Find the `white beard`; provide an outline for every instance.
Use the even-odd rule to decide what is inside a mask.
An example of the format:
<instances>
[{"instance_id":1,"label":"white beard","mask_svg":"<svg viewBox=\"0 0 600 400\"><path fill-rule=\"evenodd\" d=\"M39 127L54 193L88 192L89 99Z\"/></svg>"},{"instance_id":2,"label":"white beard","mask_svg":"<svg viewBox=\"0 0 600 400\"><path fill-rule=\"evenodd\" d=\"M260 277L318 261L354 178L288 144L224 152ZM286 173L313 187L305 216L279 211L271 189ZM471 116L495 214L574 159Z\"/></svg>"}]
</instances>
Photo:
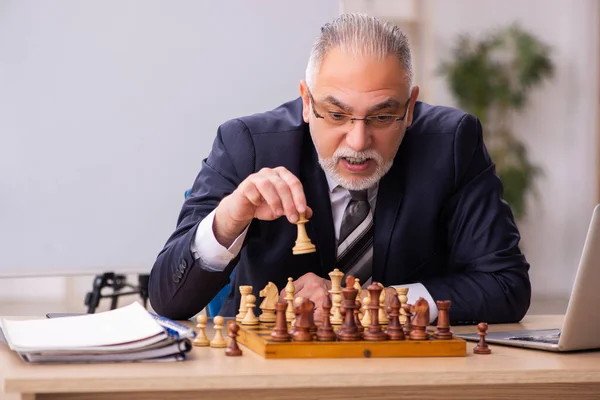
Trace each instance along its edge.
<instances>
[{"instance_id":1,"label":"white beard","mask_svg":"<svg viewBox=\"0 0 600 400\"><path fill-rule=\"evenodd\" d=\"M342 148L336 150L332 157L328 158L323 158L319 156L319 163L325 172L340 185L346 189L355 191L358 190L365 190L376 185L385 174L389 171L393 164L393 159L388 161L384 161L382 156L377 151L370 149L365 151L357 152L347 148ZM337 166L341 158L347 157L358 158L367 158L372 160L376 165L376 169L369 177L349 179L338 172Z\"/></svg>"}]
</instances>

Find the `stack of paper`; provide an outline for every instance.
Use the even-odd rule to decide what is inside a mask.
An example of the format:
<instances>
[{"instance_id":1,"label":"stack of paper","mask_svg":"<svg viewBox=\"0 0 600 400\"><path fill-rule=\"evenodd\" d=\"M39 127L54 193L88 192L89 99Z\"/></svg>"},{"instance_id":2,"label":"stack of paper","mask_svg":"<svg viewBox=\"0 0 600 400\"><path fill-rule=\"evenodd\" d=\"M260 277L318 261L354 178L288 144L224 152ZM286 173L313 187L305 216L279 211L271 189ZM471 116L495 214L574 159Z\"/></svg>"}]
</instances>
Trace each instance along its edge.
<instances>
[{"instance_id":1,"label":"stack of paper","mask_svg":"<svg viewBox=\"0 0 600 400\"><path fill-rule=\"evenodd\" d=\"M183 361L192 347L190 341L195 335L194 330L150 313L137 302L128 306L100 313L49 319L18 320L0 319L0 326L9 347L20 355L25 361L39 363L92 362L170 361Z\"/></svg>"}]
</instances>

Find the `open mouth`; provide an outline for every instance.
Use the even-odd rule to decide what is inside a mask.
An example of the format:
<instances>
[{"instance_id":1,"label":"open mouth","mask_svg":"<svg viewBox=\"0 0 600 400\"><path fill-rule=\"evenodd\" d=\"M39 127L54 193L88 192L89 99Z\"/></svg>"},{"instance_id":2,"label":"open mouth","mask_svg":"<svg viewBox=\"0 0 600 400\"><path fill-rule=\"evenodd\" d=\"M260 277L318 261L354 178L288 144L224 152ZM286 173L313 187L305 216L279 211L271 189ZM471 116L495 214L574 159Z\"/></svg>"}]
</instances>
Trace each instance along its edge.
<instances>
[{"instance_id":1,"label":"open mouth","mask_svg":"<svg viewBox=\"0 0 600 400\"><path fill-rule=\"evenodd\" d=\"M363 172L368 169L373 159L367 158L345 157L341 158L341 159L342 164L348 171L357 173L359 172Z\"/></svg>"}]
</instances>

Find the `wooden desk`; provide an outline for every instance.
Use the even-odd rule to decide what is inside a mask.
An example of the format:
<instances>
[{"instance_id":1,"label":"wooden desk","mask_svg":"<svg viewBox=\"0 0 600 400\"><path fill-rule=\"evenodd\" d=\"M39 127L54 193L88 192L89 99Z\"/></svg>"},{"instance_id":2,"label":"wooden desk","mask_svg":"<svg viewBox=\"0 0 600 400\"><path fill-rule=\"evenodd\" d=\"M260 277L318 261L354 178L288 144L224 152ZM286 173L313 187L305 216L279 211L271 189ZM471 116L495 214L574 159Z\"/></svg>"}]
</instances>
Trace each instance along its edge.
<instances>
[{"instance_id":1,"label":"wooden desk","mask_svg":"<svg viewBox=\"0 0 600 400\"><path fill-rule=\"evenodd\" d=\"M0 347L0 375L6 392L19 393L22 399L179 399L285 399L289 400L322 399L335 400L352 398L387 399L472 399L525 398L529 400L555 398L600 399L600 352L561 354L491 345L492 355L476 355L471 352L475 343L470 343L468 356L456 358L334 359L266 360L247 350L242 357L224 357L223 349L195 348L189 361L178 363L152 364L70 365L26 365L4 345ZM532 316L525 318L522 324L490 326L490 330L559 327L563 318L559 316ZM454 332L475 332L474 327L453 327Z\"/></svg>"}]
</instances>

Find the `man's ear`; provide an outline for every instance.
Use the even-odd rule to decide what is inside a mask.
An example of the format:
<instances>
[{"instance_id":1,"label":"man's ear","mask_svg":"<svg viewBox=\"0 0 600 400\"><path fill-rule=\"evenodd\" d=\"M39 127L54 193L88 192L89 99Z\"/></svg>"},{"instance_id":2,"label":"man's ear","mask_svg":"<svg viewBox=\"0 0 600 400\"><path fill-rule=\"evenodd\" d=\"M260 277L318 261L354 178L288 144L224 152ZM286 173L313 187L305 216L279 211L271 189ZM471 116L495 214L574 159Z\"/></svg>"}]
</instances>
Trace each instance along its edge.
<instances>
[{"instance_id":1,"label":"man's ear","mask_svg":"<svg viewBox=\"0 0 600 400\"><path fill-rule=\"evenodd\" d=\"M308 92L308 88L306 83L303 79L300 83L299 88L301 98L302 96L303 106L303 118L306 123L309 123L310 109L310 100Z\"/></svg>"},{"instance_id":2,"label":"man's ear","mask_svg":"<svg viewBox=\"0 0 600 400\"><path fill-rule=\"evenodd\" d=\"M408 107L407 115L406 119L407 123L407 128L411 126L413 119L413 115L415 104L418 98L419 92L419 87L420 86L416 85L411 89L411 94L410 101Z\"/></svg>"}]
</instances>

